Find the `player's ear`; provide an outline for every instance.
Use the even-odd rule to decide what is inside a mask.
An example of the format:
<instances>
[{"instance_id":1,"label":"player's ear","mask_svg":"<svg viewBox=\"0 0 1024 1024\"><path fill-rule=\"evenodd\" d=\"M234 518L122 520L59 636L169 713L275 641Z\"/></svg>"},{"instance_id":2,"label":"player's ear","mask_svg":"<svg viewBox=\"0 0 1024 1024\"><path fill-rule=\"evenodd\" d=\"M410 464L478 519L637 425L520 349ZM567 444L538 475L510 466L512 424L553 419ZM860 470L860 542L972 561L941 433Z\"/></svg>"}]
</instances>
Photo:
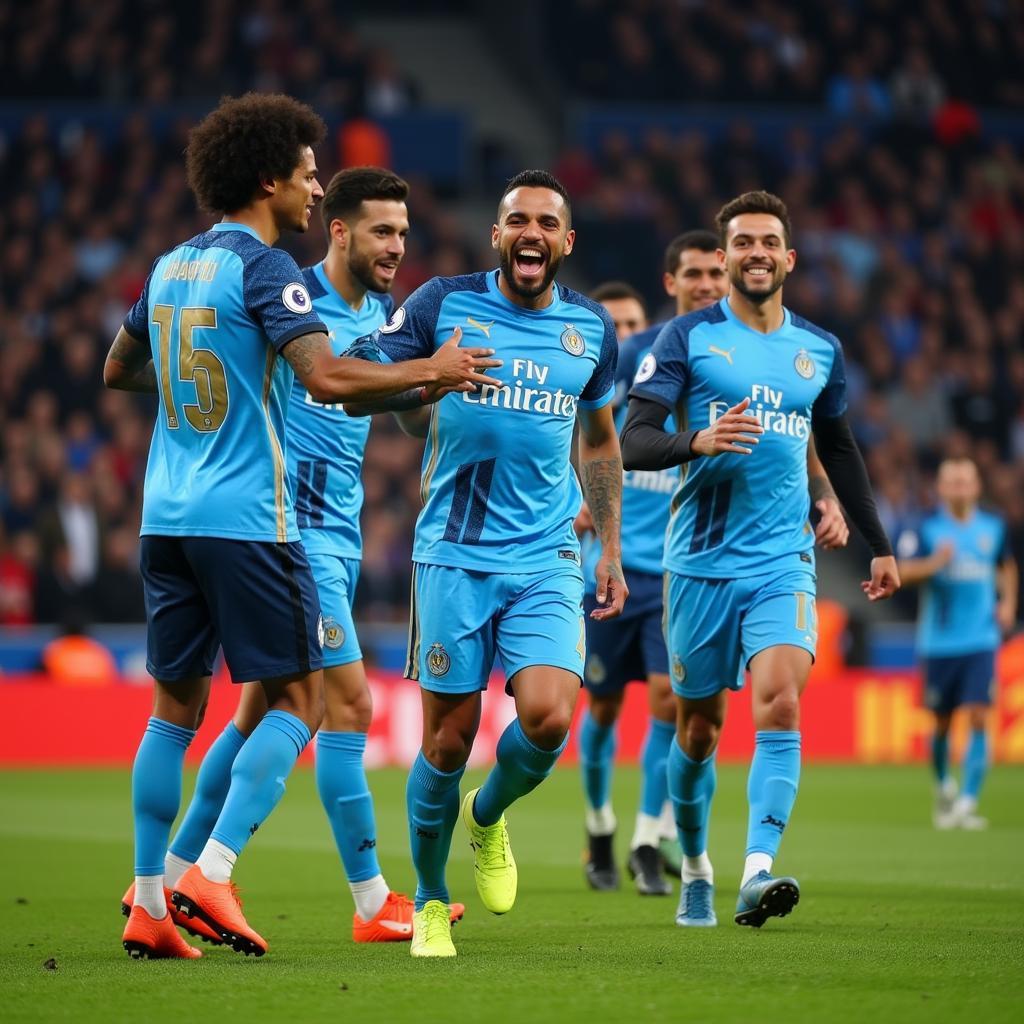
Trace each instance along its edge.
<instances>
[{"instance_id":1,"label":"player's ear","mask_svg":"<svg viewBox=\"0 0 1024 1024\"><path fill-rule=\"evenodd\" d=\"M724 270L727 268L727 259L725 250L719 247L716 251L716 256L720 267Z\"/></svg>"},{"instance_id":2,"label":"player's ear","mask_svg":"<svg viewBox=\"0 0 1024 1024\"><path fill-rule=\"evenodd\" d=\"M492 248L496 250L499 248L500 228L498 224L494 224L492 227L491 242Z\"/></svg>"},{"instance_id":3,"label":"player's ear","mask_svg":"<svg viewBox=\"0 0 1024 1024\"><path fill-rule=\"evenodd\" d=\"M272 178L260 179L260 188L263 194L260 198L276 194L277 188L277 183L275 179Z\"/></svg>"},{"instance_id":4,"label":"player's ear","mask_svg":"<svg viewBox=\"0 0 1024 1024\"><path fill-rule=\"evenodd\" d=\"M566 235L565 243L563 245L563 256L568 256L573 250L575 235L574 229L570 229Z\"/></svg>"},{"instance_id":5,"label":"player's ear","mask_svg":"<svg viewBox=\"0 0 1024 1024\"><path fill-rule=\"evenodd\" d=\"M671 297L675 297L678 290L676 282L675 275L665 272L663 275L663 286L667 295Z\"/></svg>"},{"instance_id":6,"label":"player's ear","mask_svg":"<svg viewBox=\"0 0 1024 1024\"><path fill-rule=\"evenodd\" d=\"M331 222L329 228L331 243L336 244L342 249L347 249L350 232L345 221L340 218L334 218Z\"/></svg>"},{"instance_id":7,"label":"player's ear","mask_svg":"<svg viewBox=\"0 0 1024 1024\"><path fill-rule=\"evenodd\" d=\"M793 270L796 263L797 255L795 249L788 249L786 255L786 266L787 274Z\"/></svg>"}]
</instances>

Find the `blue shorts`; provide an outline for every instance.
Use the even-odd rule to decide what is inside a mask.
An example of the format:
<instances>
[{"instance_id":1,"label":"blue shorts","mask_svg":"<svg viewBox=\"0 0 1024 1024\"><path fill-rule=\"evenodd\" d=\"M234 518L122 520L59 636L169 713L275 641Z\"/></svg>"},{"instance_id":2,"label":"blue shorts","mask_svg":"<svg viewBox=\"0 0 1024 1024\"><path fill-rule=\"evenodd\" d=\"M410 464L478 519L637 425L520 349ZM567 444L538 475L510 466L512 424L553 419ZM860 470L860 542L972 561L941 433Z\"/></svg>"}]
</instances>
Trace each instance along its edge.
<instances>
[{"instance_id":1,"label":"blue shorts","mask_svg":"<svg viewBox=\"0 0 1024 1024\"><path fill-rule=\"evenodd\" d=\"M302 543L255 542L205 537L145 536L141 537L140 561L147 615L147 671L159 681L171 683L211 674L218 646L222 646L233 682L242 682L305 674L322 667L320 603Z\"/></svg>"},{"instance_id":2,"label":"blue shorts","mask_svg":"<svg viewBox=\"0 0 1024 1024\"><path fill-rule=\"evenodd\" d=\"M938 714L946 714L965 704L991 705L993 701L995 684L995 652L991 650L956 656L925 658L924 663L925 688L924 695L924 704L930 710Z\"/></svg>"},{"instance_id":3,"label":"blue shorts","mask_svg":"<svg viewBox=\"0 0 1024 1024\"><path fill-rule=\"evenodd\" d=\"M645 681L652 673L668 674L668 659L663 633L663 576L626 570L624 574L629 592L629 597L621 616L613 620L601 621L590 619L590 612L598 607L595 594L587 593L584 599L587 656L583 683L591 693L601 696L617 693L630 681Z\"/></svg>"},{"instance_id":4,"label":"blue shorts","mask_svg":"<svg viewBox=\"0 0 1024 1024\"><path fill-rule=\"evenodd\" d=\"M729 580L695 578L669 573L666 597L666 640L670 655L670 671L673 690L678 696L694 699L709 697L726 688L738 691L743 686L745 668L757 653L773 646L790 645L805 648L814 657L817 638L814 574L797 570Z\"/></svg>"},{"instance_id":5,"label":"blue shorts","mask_svg":"<svg viewBox=\"0 0 1024 1024\"><path fill-rule=\"evenodd\" d=\"M510 683L515 674L528 666L547 665L565 669L582 678L585 649L584 621L582 612L583 580L579 567L569 562L565 566L529 573L492 573L431 564L414 564L409 650L405 676L432 692L457 694L486 689L496 653L506 674L506 691L511 693Z\"/></svg>"},{"instance_id":6,"label":"blue shorts","mask_svg":"<svg viewBox=\"0 0 1024 1024\"><path fill-rule=\"evenodd\" d=\"M358 559L345 558L318 552L309 552L308 559L319 596L320 607L323 615L323 654L322 659L324 668L340 666L361 660L362 654L358 641L352 615L352 607L361 564Z\"/></svg>"}]
</instances>

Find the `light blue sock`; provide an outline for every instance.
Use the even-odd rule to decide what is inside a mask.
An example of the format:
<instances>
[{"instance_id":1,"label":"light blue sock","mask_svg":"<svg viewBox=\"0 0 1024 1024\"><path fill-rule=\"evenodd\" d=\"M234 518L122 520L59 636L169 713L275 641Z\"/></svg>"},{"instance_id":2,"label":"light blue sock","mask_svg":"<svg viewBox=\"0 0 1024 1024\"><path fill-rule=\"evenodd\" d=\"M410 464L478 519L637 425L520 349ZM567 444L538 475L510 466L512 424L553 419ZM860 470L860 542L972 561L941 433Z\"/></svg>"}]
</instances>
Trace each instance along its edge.
<instances>
[{"instance_id":1,"label":"light blue sock","mask_svg":"<svg viewBox=\"0 0 1024 1024\"><path fill-rule=\"evenodd\" d=\"M264 717L244 744L233 762L230 789L211 835L212 839L224 844L238 854L277 804L285 790L285 782L297 759L310 739L310 733L304 722L287 712L272 709Z\"/></svg>"},{"instance_id":2,"label":"light blue sock","mask_svg":"<svg viewBox=\"0 0 1024 1024\"><path fill-rule=\"evenodd\" d=\"M134 761L132 776L132 798L135 840L135 876L162 875L170 830L180 806L182 787L182 772L185 753L195 735L194 731L151 717L148 722Z\"/></svg>"},{"instance_id":3,"label":"light blue sock","mask_svg":"<svg viewBox=\"0 0 1024 1024\"><path fill-rule=\"evenodd\" d=\"M749 817L746 854L764 853L775 858L796 797L799 782L801 737L799 731L758 731L755 735L755 749L748 778Z\"/></svg>"},{"instance_id":4,"label":"light blue sock","mask_svg":"<svg viewBox=\"0 0 1024 1024\"><path fill-rule=\"evenodd\" d=\"M449 773L438 770L426 759L421 751L414 762L407 781L406 796L412 858L417 875L415 906L419 911L427 901L435 899L445 903L449 902L445 871L451 843L452 834L459 815L459 783L465 771L465 765Z\"/></svg>"},{"instance_id":5,"label":"light blue sock","mask_svg":"<svg viewBox=\"0 0 1024 1024\"><path fill-rule=\"evenodd\" d=\"M931 752L933 769L938 782L941 784L945 782L948 776L949 746L948 734L942 735L937 733L932 736L931 745Z\"/></svg>"},{"instance_id":6,"label":"light blue sock","mask_svg":"<svg viewBox=\"0 0 1024 1024\"><path fill-rule=\"evenodd\" d=\"M586 801L589 807L596 810L604 806L609 799L611 777L616 745L616 732L614 726L600 726L587 709L583 713L578 737L580 762Z\"/></svg>"},{"instance_id":7,"label":"light blue sock","mask_svg":"<svg viewBox=\"0 0 1024 1024\"><path fill-rule=\"evenodd\" d=\"M697 857L706 852L708 843L708 831L711 803L715 792L717 779L714 752L701 762L692 759L681 749L677 738L672 737L667 760L667 787L672 802L679 838L684 854L689 857Z\"/></svg>"},{"instance_id":8,"label":"light blue sock","mask_svg":"<svg viewBox=\"0 0 1024 1024\"><path fill-rule=\"evenodd\" d=\"M246 739L230 721L209 749L204 757L197 775L195 790L184 817L171 843L170 852L185 861L195 863L212 831L222 808L230 786L232 764Z\"/></svg>"},{"instance_id":9,"label":"light blue sock","mask_svg":"<svg viewBox=\"0 0 1024 1024\"><path fill-rule=\"evenodd\" d=\"M530 792L549 775L568 741L568 733L555 750L544 750L536 746L528 739L516 717L499 738L496 751L496 763L476 796L473 808L473 816L477 823L484 826L493 825L500 819L505 809L516 800Z\"/></svg>"},{"instance_id":10,"label":"light blue sock","mask_svg":"<svg viewBox=\"0 0 1024 1024\"><path fill-rule=\"evenodd\" d=\"M972 730L968 742L963 761L962 794L967 797L977 799L988 770L989 761L988 738L986 730Z\"/></svg>"},{"instance_id":11,"label":"light blue sock","mask_svg":"<svg viewBox=\"0 0 1024 1024\"><path fill-rule=\"evenodd\" d=\"M366 733L320 731L316 741L316 780L319 794L328 817L349 882L368 881L381 873L376 850L377 840L373 801L367 782L363 760L367 737Z\"/></svg>"},{"instance_id":12,"label":"light blue sock","mask_svg":"<svg viewBox=\"0 0 1024 1024\"><path fill-rule=\"evenodd\" d=\"M641 763L642 777L640 807L641 813L653 817L659 817L668 794L667 762L675 731L675 724L650 718L647 734L641 752Z\"/></svg>"}]
</instances>

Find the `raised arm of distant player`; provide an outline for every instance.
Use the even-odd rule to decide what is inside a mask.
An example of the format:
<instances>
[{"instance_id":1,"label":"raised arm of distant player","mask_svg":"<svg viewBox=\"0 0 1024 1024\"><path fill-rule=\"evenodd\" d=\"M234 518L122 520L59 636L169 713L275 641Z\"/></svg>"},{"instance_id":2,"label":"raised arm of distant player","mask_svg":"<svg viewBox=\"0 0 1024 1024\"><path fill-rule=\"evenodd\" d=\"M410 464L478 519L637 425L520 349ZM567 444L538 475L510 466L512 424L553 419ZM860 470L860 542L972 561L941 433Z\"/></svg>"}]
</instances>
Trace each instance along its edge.
<instances>
[{"instance_id":1,"label":"raised arm of distant player","mask_svg":"<svg viewBox=\"0 0 1024 1024\"><path fill-rule=\"evenodd\" d=\"M155 394L157 390L157 381L149 345L133 337L125 328L121 326L107 355L103 370L103 378L105 387L122 390Z\"/></svg>"},{"instance_id":2,"label":"raised arm of distant player","mask_svg":"<svg viewBox=\"0 0 1024 1024\"><path fill-rule=\"evenodd\" d=\"M879 519L865 464L854 439L845 413L836 417L826 417L812 412L812 428L819 456L843 506L871 550L871 579L862 583L863 590L871 601L889 598L900 587L900 576L889 540Z\"/></svg>"},{"instance_id":3,"label":"raised arm of distant player","mask_svg":"<svg viewBox=\"0 0 1024 1024\"><path fill-rule=\"evenodd\" d=\"M813 505L820 515L815 531L815 538L818 545L827 550L845 547L849 537L849 530L839 502L830 481L817 453L812 436L808 442L807 455L808 487Z\"/></svg>"},{"instance_id":4,"label":"raised arm of distant player","mask_svg":"<svg viewBox=\"0 0 1024 1024\"><path fill-rule=\"evenodd\" d=\"M580 426L579 447L579 465L584 497L590 510L596 533L601 542L602 555L596 570L598 608L591 613L594 619L611 619L621 614L628 592L622 571L620 537L623 464L611 404L595 409L579 409L578 418Z\"/></svg>"},{"instance_id":5,"label":"raised arm of distant player","mask_svg":"<svg viewBox=\"0 0 1024 1024\"><path fill-rule=\"evenodd\" d=\"M454 390L466 390L481 384L501 385L499 381L479 372L501 363L488 357L493 350L458 347L458 343L442 345L431 358L414 359L388 364L333 354L327 335L321 332L301 336L287 343L282 351L311 397L321 403L354 402L367 403L392 398L415 389L428 388L427 398ZM346 408L350 415L365 414L372 410L354 411Z\"/></svg>"}]
</instances>

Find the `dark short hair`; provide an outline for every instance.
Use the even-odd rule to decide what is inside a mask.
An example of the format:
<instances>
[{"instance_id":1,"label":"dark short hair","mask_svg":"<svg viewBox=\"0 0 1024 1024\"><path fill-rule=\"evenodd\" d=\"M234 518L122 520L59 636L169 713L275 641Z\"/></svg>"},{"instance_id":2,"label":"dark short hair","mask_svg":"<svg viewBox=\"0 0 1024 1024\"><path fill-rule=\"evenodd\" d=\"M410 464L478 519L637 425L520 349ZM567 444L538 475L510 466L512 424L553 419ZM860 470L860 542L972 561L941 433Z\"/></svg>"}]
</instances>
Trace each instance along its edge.
<instances>
[{"instance_id":1,"label":"dark short hair","mask_svg":"<svg viewBox=\"0 0 1024 1024\"><path fill-rule=\"evenodd\" d=\"M680 234L671 240L666 248L664 256L664 269L667 274L674 275L678 268L682 253L687 250L693 249L705 252L715 252L719 247L719 240L713 232L703 229L695 229Z\"/></svg>"},{"instance_id":2,"label":"dark short hair","mask_svg":"<svg viewBox=\"0 0 1024 1024\"><path fill-rule=\"evenodd\" d=\"M362 202L369 200L391 200L403 202L408 198L409 184L393 172L384 168L372 166L359 166L344 169L336 173L328 183L321 205L321 212L324 224L328 228L334 219L347 219L358 213Z\"/></svg>"},{"instance_id":3,"label":"dark short hair","mask_svg":"<svg viewBox=\"0 0 1024 1024\"><path fill-rule=\"evenodd\" d=\"M590 299L600 303L617 300L632 299L638 302L646 314L646 308L644 300L638 290L625 281L614 280L601 283L590 292Z\"/></svg>"},{"instance_id":4,"label":"dark short hair","mask_svg":"<svg viewBox=\"0 0 1024 1024\"><path fill-rule=\"evenodd\" d=\"M760 213L772 215L779 219L783 228L785 246L790 249L792 236L791 224L787 207L781 198L767 191L759 190L742 194L725 204L716 216L716 225L719 231L721 246L725 247L728 224L737 216L749 213Z\"/></svg>"},{"instance_id":5,"label":"dark short hair","mask_svg":"<svg viewBox=\"0 0 1024 1024\"><path fill-rule=\"evenodd\" d=\"M189 184L200 206L210 213L233 213L254 201L262 181L288 179L300 163L302 148L317 146L327 132L323 121L310 107L286 95L249 92L240 97L224 97L218 106L190 131L186 153L186 167Z\"/></svg>"},{"instance_id":6,"label":"dark short hair","mask_svg":"<svg viewBox=\"0 0 1024 1024\"><path fill-rule=\"evenodd\" d=\"M506 196L511 192L521 187L544 188L556 192L564 201L567 217L567 226L571 226L571 204L568 192L563 184L553 175L546 171L538 169L530 169L521 171L509 180L499 200L499 220L500 218L500 207Z\"/></svg>"}]
</instances>

